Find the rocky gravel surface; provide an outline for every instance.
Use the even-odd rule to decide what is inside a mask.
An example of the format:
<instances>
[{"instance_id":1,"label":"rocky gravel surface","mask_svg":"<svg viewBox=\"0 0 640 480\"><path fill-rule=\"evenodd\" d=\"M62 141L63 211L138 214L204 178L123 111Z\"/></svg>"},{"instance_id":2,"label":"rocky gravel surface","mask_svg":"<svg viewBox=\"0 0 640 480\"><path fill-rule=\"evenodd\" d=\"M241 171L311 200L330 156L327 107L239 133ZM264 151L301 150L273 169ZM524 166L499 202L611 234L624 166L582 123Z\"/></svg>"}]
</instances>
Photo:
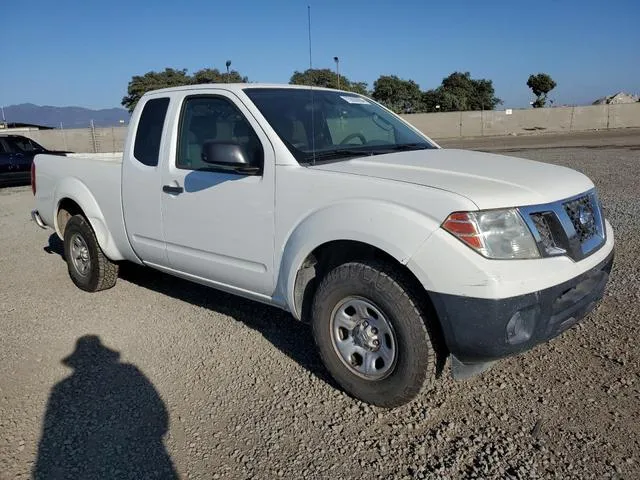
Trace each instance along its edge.
<instances>
[{"instance_id":1,"label":"rocky gravel surface","mask_svg":"<svg viewBox=\"0 0 640 480\"><path fill-rule=\"evenodd\" d=\"M640 479L640 225L639 148L633 143L611 147L510 150L513 155L574 167L595 181L617 237L616 263L605 299L589 317L558 338L527 353L499 362L489 371L464 383L442 378L440 388L397 410L382 410L352 399L335 387L316 355L309 328L276 310L134 266L123 267L117 287L95 295L79 291L69 280L57 241L27 218L33 202L28 187L0 189L0 478L258 478L419 478L434 479L479 478L518 479L551 478Z\"/></svg>"}]
</instances>

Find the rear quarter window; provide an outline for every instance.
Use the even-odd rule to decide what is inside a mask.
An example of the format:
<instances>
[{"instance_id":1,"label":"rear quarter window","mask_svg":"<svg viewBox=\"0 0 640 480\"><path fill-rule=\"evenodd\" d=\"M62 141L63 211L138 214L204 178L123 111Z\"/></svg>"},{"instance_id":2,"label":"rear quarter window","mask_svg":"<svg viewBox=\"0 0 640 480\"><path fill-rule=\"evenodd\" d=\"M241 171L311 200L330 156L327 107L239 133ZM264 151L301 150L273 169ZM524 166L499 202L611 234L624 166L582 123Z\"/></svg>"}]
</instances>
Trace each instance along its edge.
<instances>
[{"instance_id":1,"label":"rear quarter window","mask_svg":"<svg viewBox=\"0 0 640 480\"><path fill-rule=\"evenodd\" d=\"M169 98L157 98L147 101L143 108L138 125L135 139L134 150L134 158L141 163L148 166L157 166L159 155L163 128L169 103Z\"/></svg>"}]
</instances>

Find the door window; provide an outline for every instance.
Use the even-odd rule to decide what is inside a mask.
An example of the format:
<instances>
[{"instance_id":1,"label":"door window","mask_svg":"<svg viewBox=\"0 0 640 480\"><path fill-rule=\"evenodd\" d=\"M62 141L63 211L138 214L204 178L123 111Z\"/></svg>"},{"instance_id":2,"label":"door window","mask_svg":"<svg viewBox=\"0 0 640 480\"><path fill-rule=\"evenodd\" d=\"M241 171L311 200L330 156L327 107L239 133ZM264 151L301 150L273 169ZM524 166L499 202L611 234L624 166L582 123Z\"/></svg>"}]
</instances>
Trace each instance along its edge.
<instances>
[{"instance_id":1,"label":"door window","mask_svg":"<svg viewBox=\"0 0 640 480\"><path fill-rule=\"evenodd\" d=\"M235 143L241 146L250 162L255 165L263 165L263 151L261 142L244 116L232 102L222 97L210 96L192 96L185 99L182 111L178 136L178 147L176 161L176 166L181 169L198 170L206 170L212 167L201 159L202 149L205 142L212 141L231 143Z\"/></svg>"},{"instance_id":2,"label":"door window","mask_svg":"<svg viewBox=\"0 0 640 480\"><path fill-rule=\"evenodd\" d=\"M30 139L25 137L13 137L13 141L14 145L19 151L26 152L33 152L45 150L42 147Z\"/></svg>"}]
</instances>

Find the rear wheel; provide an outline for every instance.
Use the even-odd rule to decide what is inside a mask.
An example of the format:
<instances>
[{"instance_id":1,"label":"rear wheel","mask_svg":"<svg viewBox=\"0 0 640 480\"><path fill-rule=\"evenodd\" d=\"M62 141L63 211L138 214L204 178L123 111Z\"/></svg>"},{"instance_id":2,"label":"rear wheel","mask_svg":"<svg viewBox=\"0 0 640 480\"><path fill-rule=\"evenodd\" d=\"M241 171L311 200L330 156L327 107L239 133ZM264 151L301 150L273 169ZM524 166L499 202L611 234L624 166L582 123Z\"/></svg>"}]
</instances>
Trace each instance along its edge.
<instances>
[{"instance_id":1,"label":"rear wheel","mask_svg":"<svg viewBox=\"0 0 640 480\"><path fill-rule=\"evenodd\" d=\"M436 319L426 317L417 299L411 292L411 283L404 274L391 264L374 261L346 263L335 268L327 274L321 282L314 298L312 321L314 337L323 362L333 377L346 392L365 402L388 408L399 406L412 400L422 389L433 385L436 373L436 354L429 328Z\"/></svg>"},{"instance_id":2,"label":"rear wheel","mask_svg":"<svg viewBox=\"0 0 640 480\"><path fill-rule=\"evenodd\" d=\"M64 251L70 277L76 286L85 291L94 292L110 288L115 285L118 274L118 265L110 261L101 250L91 226L82 215L73 215L66 224L64 234Z\"/></svg>"}]
</instances>

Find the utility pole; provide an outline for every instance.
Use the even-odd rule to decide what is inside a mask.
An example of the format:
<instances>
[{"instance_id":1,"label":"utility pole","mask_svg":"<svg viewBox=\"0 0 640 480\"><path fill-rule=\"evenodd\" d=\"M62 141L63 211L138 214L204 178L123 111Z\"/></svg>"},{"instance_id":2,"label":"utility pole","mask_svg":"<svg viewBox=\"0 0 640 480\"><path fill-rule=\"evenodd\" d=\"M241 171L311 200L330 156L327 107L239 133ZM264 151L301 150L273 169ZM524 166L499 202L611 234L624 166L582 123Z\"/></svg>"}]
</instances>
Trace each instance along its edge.
<instances>
[{"instance_id":1,"label":"utility pole","mask_svg":"<svg viewBox=\"0 0 640 480\"><path fill-rule=\"evenodd\" d=\"M339 59L336 55L334 58L335 65L336 63L337 82L337 89L340 89L340 82L339 63Z\"/></svg>"},{"instance_id":2,"label":"utility pole","mask_svg":"<svg viewBox=\"0 0 640 480\"><path fill-rule=\"evenodd\" d=\"M98 148L95 130L94 120L92 119L91 118L90 125L90 131L93 149L93 153L98 153Z\"/></svg>"},{"instance_id":3,"label":"utility pole","mask_svg":"<svg viewBox=\"0 0 640 480\"><path fill-rule=\"evenodd\" d=\"M67 144L66 137L63 125L63 123L61 120L60 124L60 128L63 140L64 148L65 151L68 150Z\"/></svg>"}]
</instances>

